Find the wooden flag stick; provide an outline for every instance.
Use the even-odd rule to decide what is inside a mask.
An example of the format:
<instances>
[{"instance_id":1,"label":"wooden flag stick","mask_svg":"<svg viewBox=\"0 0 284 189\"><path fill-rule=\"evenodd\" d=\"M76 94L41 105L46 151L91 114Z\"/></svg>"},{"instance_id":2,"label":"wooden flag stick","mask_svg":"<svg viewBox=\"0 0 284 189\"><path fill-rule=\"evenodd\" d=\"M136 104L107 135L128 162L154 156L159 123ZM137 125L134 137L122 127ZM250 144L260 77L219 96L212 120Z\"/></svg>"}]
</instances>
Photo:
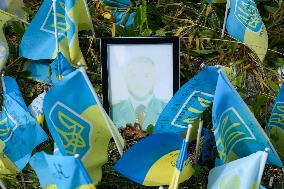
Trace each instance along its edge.
<instances>
[{"instance_id":1,"label":"wooden flag stick","mask_svg":"<svg viewBox=\"0 0 284 189\"><path fill-rule=\"evenodd\" d=\"M123 146L120 142L119 139L114 130L104 109L101 104L99 99L88 77L85 70L80 62L79 64L78 62L79 69L83 74L85 79L87 82L97 103L98 106L101 111L105 122L115 142L117 148L121 156L123 153Z\"/></svg>"},{"instance_id":2,"label":"wooden flag stick","mask_svg":"<svg viewBox=\"0 0 284 189\"><path fill-rule=\"evenodd\" d=\"M224 38L225 30L227 19L229 9L230 5L230 0L227 0L226 7L225 15L223 25L222 31L221 38Z\"/></svg>"},{"instance_id":3,"label":"wooden flag stick","mask_svg":"<svg viewBox=\"0 0 284 189\"><path fill-rule=\"evenodd\" d=\"M203 120L200 119L199 124L198 132L197 137L197 139L195 151L195 156L194 161L196 164L198 160L198 156L199 152L198 154L199 150L200 140L203 127Z\"/></svg>"}]
</instances>

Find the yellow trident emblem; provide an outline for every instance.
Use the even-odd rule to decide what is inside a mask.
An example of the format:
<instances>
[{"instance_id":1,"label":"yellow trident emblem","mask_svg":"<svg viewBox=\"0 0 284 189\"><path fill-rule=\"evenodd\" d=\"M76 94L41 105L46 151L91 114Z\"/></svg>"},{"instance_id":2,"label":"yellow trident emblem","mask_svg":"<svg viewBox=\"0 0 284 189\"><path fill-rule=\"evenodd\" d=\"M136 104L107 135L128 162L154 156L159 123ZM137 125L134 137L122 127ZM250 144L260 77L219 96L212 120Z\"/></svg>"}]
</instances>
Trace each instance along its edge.
<instances>
[{"instance_id":1,"label":"yellow trident emblem","mask_svg":"<svg viewBox=\"0 0 284 189\"><path fill-rule=\"evenodd\" d=\"M54 127L57 132L51 134L55 134L60 136L60 140L59 142L57 137L55 141L59 144L62 144L64 149L60 148L60 145L59 148L60 150L64 150L67 154L72 154L70 155L79 154L81 158L82 157L86 154L90 147L89 140L89 135L91 127L90 123L82 117L77 113L65 105L60 102L57 102L50 114L50 119L52 122Z\"/></svg>"},{"instance_id":2,"label":"yellow trident emblem","mask_svg":"<svg viewBox=\"0 0 284 189\"><path fill-rule=\"evenodd\" d=\"M66 150L67 153L72 154L76 154L77 150L77 148L82 148L86 147L86 143L82 137L81 135L84 128L83 126L78 123L74 120L69 117L65 114L63 112L59 111L58 114L58 118L64 127L68 129L66 130L70 130L70 132L67 132L57 127L56 129L66 143L64 143L64 148L66 149L70 149L70 146L72 150Z\"/></svg>"},{"instance_id":3,"label":"yellow trident emblem","mask_svg":"<svg viewBox=\"0 0 284 189\"><path fill-rule=\"evenodd\" d=\"M243 23L246 27L254 32L259 32L262 27L262 20L255 3L251 0L239 0L237 3L236 11L239 21Z\"/></svg>"}]
</instances>

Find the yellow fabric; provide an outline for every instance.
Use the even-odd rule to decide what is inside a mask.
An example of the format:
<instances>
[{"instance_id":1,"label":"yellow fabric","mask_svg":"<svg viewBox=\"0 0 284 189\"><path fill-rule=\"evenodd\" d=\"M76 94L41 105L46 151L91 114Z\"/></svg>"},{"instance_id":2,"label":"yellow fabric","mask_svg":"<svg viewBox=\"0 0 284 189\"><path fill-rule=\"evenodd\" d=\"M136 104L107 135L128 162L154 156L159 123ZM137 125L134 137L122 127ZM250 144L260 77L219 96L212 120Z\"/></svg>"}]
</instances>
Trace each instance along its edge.
<instances>
[{"instance_id":1,"label":"yellow fabric","mask_svg":"<svg viewBox=\"0 0 284 189\"><path fill-rule=\"evenodd\" d=\"M144 180L144 181L143 185L147 186L168 185L170 184L173 174L176 169L176 165L175 164L177 161L180 150L176 150L162 157L154 164L152 166L149 170ZM191 177L193 173L193 169L188 159L185 163L183 169L183 170L180 175L179 183L183 182Z\"/></svg>"},{"instance_id":2,"label":"yellow fabric","mask_svg":"<svg viewBox=\"0 0 284 189\"><path fill-rule=\"evenodd\" d=\"M89 174L89 175L95 184L96 184L101 180L102 174L101 167L107 162L108 156L108 146L110 138L112 137L102 115L101 111L97 105L90 107L84 111L81 115L83 118L91 122L93 126L90 139L91 143L90 149L87 153L82 159L83 163L87 170ZM117 135L120 136L120 140L123 141L121 135Z\"/></svg>"},{"instance_id":3,"label":"yellow fabric","mask_svg":"<svg viewBox=\"0 0 284 189\"><path fill-rule=\"evenodd\" d=\"M94 185L90 184L88 185L82 185L79 187L76 188L78 189L96 189L96 187ZM49 185L43 188L46 189L57 189L57 186L55 184L51 184Z\"/></svg>"},{"instance_id":4,"label":"yellow fabric","mask_svg":"<svg viewBox=\"0 0 284 189\"><path fill-rule=\"evenodd\" d=\"M0 142L0 178L4 177L5 174L16 174L18 171L17 167L14 164L4 153L3 150L5 146L5 144L1 139Z\"/></svg>"},{"instance_id":5,"label":"yellow fabric","mask_svg":"<svg viewBox=\"0 0 284 189\"><path fill-rule=\"evenodd\" d=\"M245 30L244 43L250 47L256 53L260 60L261 61L263 61L265 57L268 47L268 37L266 29L264 25L260 32L254 32L248 29Z\"/></svg>"}]
</instances>

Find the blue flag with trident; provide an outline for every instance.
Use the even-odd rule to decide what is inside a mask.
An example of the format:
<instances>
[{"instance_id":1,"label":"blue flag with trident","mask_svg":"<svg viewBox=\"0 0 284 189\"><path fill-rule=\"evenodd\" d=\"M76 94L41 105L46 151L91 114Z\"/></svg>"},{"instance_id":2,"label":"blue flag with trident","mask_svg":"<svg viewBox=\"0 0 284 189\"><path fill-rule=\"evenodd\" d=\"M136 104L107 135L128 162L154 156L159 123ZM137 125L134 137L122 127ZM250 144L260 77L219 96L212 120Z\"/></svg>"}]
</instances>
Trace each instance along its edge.
<instances>
[{"instance_id":1,"label":"blue flag with trident","mask_svg":"<svg viewBox=\"0 0 284 189\"><path fill-rule=\"evenodd\" d=\"M113 136L116 143L120 150L122 150L123 142L119 132L103 110L100 103L84 70L81 68L66 75L60 80L52 86L52 87L47 93L44 100L44 114L52 136L57 145L59 152L64 155L72 155L79 154L79 156L87 170L93 182L96 183L100 181L102 174L101 167L107 160L107 156L109 140Z\"/></svg>"},{"instance_id":2,"label":"blue flag with trident","mask_svg":"<svg viewBox=\"0 0 284 189\"><path fill-rule=\"evenodd\" d=\"M206 67L199 73L191 79L178 90L166 106L159 117L154 129L154 133L169 132L181 133L185 131L188 125L193 123L194 121L198 119L205 109L212 103L218 77L218 68L211 66Z\"/></svg>"},{"instance_id":3,"label":"blue flag with trident","mask_svg":"<svg viewBox=\"0 0 284 189\"><path fill-rule=\"evenodd\" d=\"M268 44L268 38L266 29L258 10L254 1L255 0L228 0L230 4L230 10L226 24L226 28L230 36L245 44L253 50L257 55L262 62L267 52Z\"/></svg>"},{"instance_id":4,"label":"blue flag with trident","mask_svg":"<svg viewBox=\"0 0 284 189\"><path fill-rule=\"evenodd\" d=\"M268 158L268 163L281 167L283 166L281 161L273 146L265 133L245 103L234 88L223 72L220 70L214 98L212 114L213 120L213 126L216 143L217 148L219 153L219 157L223 163L226 163L236 159L244 157L258 151L262 151L266 148L270 148L270 152Z\"/></svg>"},{"instance_id":5,"label":"blue flag with trident","mask_svg":"<svg viewBox=\"0 0 284 189\"><path fill-rule=\"evenodd\" d=\"M91 29L90 20L88 16L87 8L85 0L56 0L56 12L58 35L59 49L63 54L71 63L75 65L79 62L83 63L85 62L81 51L79 46L78 33L79 30L87 29ZM45 59L54 59L57 55L55 32L54 18L54 14L52 0L45 0L29 26L24 35L21 42L20 47L20 56L34 60Z\"/></svg>"},{"instance_id":6,"label":"blue flag with trident","mask_svg":"<svg viewBox=\"0 0 284 189\"><path fill-rule=\"evenodd\" d=\"M39 179L41 187L47 189L96 189L92 182L81 161L78 157L71 156L53 155L46 154L45 152L38 152L31 158L30 163L32 167L35 171Z\"/></svg>"},{"instance_id":7,"label":"blue flag with trident","mask_svg":"<svg viewBox=\"0 0 284 189\"><path fill-rule=\"evenodd\" d=\"M284 140L284 85L282 84L278 95L275 100L274 106L272 110L272 112L268 125L267 131L269 136L281 159L284 161L284 146L283 148Z\"/></svg>"},{"instance_id":8,"label":"blue flag with trident","mask_svg":"<svg viewBox=\"0 0 284 189\"><path fill-rule=\"evenodd\" d=\"M46 140L47 140L47 136L43 130L36 121L30 114L28 109L25 104L15 79L7 76L2 77L3 91L3 107L1 115L0 128L0 138L5 144L3 151L6 156L14 163L19 171L20 171L25 167L28 162L32 152L35 147Z\"/></svg>"}]
</instances>

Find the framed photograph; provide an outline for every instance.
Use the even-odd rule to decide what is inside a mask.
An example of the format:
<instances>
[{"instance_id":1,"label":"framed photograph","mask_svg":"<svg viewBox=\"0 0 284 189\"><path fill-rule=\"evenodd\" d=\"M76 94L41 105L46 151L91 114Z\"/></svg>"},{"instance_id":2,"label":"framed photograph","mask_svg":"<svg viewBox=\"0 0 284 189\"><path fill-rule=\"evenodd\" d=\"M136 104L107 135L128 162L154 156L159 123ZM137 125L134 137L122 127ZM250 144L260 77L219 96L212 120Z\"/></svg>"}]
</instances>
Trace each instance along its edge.
<instances>
[{"instance_id":1,"label":"framed photograph","mask_svg":"<svg viewBox=\"0 0 284 189\"><path fill-rule=\"evenodd\" d=\"M125 127L129 123L139 123L144 131L150 124L154 125L163 109L176 91L179 89L179 37L157 37L145 38L141 38L101 38L101 45L102 67L103 95L103 104L105 109L109 114L115 125L119 128Z\"/></svg>"}]
</instances>

